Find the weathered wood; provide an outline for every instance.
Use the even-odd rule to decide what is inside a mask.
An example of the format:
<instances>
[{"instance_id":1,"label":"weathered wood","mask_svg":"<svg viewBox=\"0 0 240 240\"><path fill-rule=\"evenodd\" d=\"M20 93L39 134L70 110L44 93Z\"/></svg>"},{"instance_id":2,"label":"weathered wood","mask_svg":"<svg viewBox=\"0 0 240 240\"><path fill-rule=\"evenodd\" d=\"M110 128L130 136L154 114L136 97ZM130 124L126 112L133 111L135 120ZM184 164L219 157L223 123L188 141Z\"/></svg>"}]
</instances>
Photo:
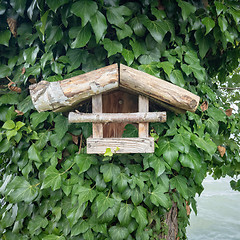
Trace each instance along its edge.
<instances>
[{"instance_id":1,"label":"weathered wood","mask_svg":"<svg viewBox=\"0 0 240 240\"><path fill-rule=\"evenodd\" d=\"M142 113L144 112L130 113L80 113L70 112L68 117L69 123L91 122L94 123L104 123L119 122L119 123L123 122L127 123L131 122L138 123L143 122L141 123L156 122L165 122L166 120L166 112L148 112Z\"/></svg>"},{"instance_id":2,"label":"weathered wood","mask_svg":"<svg viewBox=\"0 0 240 240\"><path fill-rule=\"evenodd\" d=\"M200 97L182 88L170 83L148 74L121 64L120 65L120 87L131 90L150 97L167 103L175 107L179 108L193 112L197 109L199 103Z\"/></svg>"},{"instance_id":3,"label":"weathered wood","mask_svg":"<svg viewBox=\"0 0 240 240\"><path fill-rule=\"evenodd\" d=\"M105 153L107 148L110 148L113 153L116 151L116 153L153 153L154 151L154 139L151 137L147 138L88 138L87 141L87 153L90 154L103 154ZM117 152L116 149L120 149Z\"/></svg>"},{"instance_id":4,"label":"weathered wood","mask_svg":"<svg viewBox=\"0 0 240 240\"><path fill-rule=\"evenodd\" d=\"M40 83L31 85L30 87L30 94L34 105L39 112L48 110L59 111L63 111L71 106L75 106L81 102L95 95L113 90L118 88L119 84L119 79L118 68L117 63L109 66L77 76L57 82L53 82L41 81Z\"/></svg>"},{"instance_id":5,"label":"weathered wood","mask_svg":"<svg viewBox=\"0 0 240 240\"><path fill-rule=\"evenodd\" d=\"M141 95L139 95L139 105L138 103L139 112L147 113L149 110L149 100L148 98ZM149 123L147 122L143 122L145 123L139 123L138 130L139 128L139 137L148 137L149 133Z\"/></svg>"},{"instance_id":6,"label":"weathered wood","mask_svg":"<svg viewBox=\"0 0 240 240\"><path fill-rule=\"evenodd\" d=\"M120 90L116 90L109 93L103 95L103 113L125 113L138 112L138 97L132 94L127 93L129 92L124 92ZM114 122L116 123L108 123L104 124L103 129L103 135L105 138L122 137L126 124L130 124L124 122L118 123Z\"/></svg>"},{"instance_id":7,"label":"weathered wood","mask_svg":"<svg viewBox=\"0 0 240 240\"><path fill-rule=\"evenodd\" d=\"M92 97L92 112L95 113L102 113L102 94L99 94ZM103 138L103 124L95 123L93 123L92 126L93 137L96 138Z\"/></svg>"}]
</instances>

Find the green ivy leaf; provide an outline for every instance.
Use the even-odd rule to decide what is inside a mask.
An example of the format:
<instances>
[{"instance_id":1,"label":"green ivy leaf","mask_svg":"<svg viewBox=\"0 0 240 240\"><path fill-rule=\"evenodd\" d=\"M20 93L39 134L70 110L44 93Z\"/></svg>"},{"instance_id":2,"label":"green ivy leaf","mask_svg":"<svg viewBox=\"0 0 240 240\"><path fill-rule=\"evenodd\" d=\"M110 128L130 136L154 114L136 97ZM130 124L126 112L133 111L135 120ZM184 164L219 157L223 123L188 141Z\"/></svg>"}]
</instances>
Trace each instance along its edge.
<instances>
[{"instance_id":1,"label":"green ivy leaf","mask_svg":"<svg viewBox=\"0 0 240 240\"><path fill-rule=\"evenodd\" d=\"M50 187L51 187L53 191L54 191L60 188L61 186L61 175L57 169L53 166L51 166L47 168L44 173L46 176L44 180L41 188L44 189Z\"/></svg>"},{"instance_id":2,"label":"green ivy leaf","mask_svg":"<svg viewBox=\"0 0 240 240\"><path fill-rule=\"evenodd\" d=\"M4 65L0 65L0 78L5 78L5 77L10 75L11 74L11 70L8 66Z\"/></svg>"},{"instance_id":3,"label":"green ivy leaf","mask_svg":"<svg viewBox=\"0 0 240 240\"><path fill-rule=\"evenodd\" d=\"M159 77L160 72L156 64L154 63L150 64L148 64L140 65L138 68L139 70L147 73L154 76Z\"/></svg>"},{"instance_id":4,"label":"green ivy leaf","mask_svg":"<svg viewBox=\"0 0 240 240\"><path fill-rule=\"evenodd\" d=\"M54 234L51 234L46 236L42 239L45 240L66 240L66 239L63 235L59 236Z\"/></svg>"},{"instance_id":5,"label":"green ivy leaf","mask_svg":"<svg viewBox=\"0 0 240 240\"><path fill-rule=\"evenodd\" d=\"M123 138L128 137L126 138L134 137L138 137L138 129L132 124L127 124L124 129L124 131L122 135Z\"/></svg>"},{"instance_id":6,"label":"green ivy leaf","mask_svg":"<svg viewBox=\"0 0 240 240\"><path fill-rule=\"evenodd\" d=\"M102 165L100 168L100 172L103 173L103 177L105 182L109 182L114 178L118 176L120 172L120 168L116 165L112 163L107 163L109 164Z\"/></svg>"},{"instance_id":7,"label":"green ivy leaf","mask_svg":"<svg viewBox=\"0 0 240 240\"><path fill-rule=\"evenodd\" d=\"M76 2L72 5L71 10L72 13L81 18L82 22L82 26L84 27L90 20L93 15L97 12L98 7L96 2L89 0L82 0L77 2Z\"/></svg>"},{"instance_id":8,"label":"green ivy leaf","mask_svg":"<svg viewBox=\"0 0 240 240\"><path fill-rule=\"evenodd\" d=\"M46 25L49 12L49 10L48 10L42 15L41 20L41 22L42 24L40 28L40 31L44 36L45 30ZM53 2L55 1L50 1Z\"/></svg>"},{"instance_id":9,"label":"green ivy leaf","mask_svg":"<svg viewBox=\"0 0 240 240\"><path fill-rule=\"evenodd\" d=\"M147 51L145 43L141 41L131 40L130 39L130 44L132 48L135 58L137 58L141 55L146 53Z\"/></svg>"},{"instance_id":10,"label":"green ivy leaf","mask_svg":"<svg viewBox=\"0 0 240 240\"><path fill-rule=\"evenodd\" d=\"M49 48L52 47L52 46L63 38L63 32L60 27L61 26L51 26L51 28L47 28L46 33L46 37L47 37L46 39L45 52L48 52Z\"/></svg>"},{"instance_id":11,"label":"green ivy leaf","mask_svg":"<svg viewBox=\"0 0 240 240\"><path fill-rule=\"evenodd\" d=\"M70 208L71 209L67 208L68 207L69 207L68 205L65 209L69 209L66 214L67 220L69 221L70 227L74 226L83 215L85 210L87 206L87 204L81 204L83 205L77 204L75 206ZM71 207L71 200L69 203Z\"/></svg>"},{"instance_id":12,"label":"green ivy leaf","mask_svg":"<svg viewBox=\"0 0 240 240\"><path fill-rule=\"evenodd\" d=\"M29 221L28 226L29 227L27 227L31 235L35 235L34 234L37 230L41 228L45 228L48 224L48 222L47 218L44 218L38 215L37 215Z\"/></svg>"},{"instance_id":13,"label":"green ivy leaf","mask_svg":"<svg viewBox=\"0 0 240 240\"><path fill-rule=\"evenodd\" d=\"M217 15L221 14L221 13L226 11L227 9L227 8L223 3L216 1L215 0L214 4L216 7Z\"/></svg>"},{"instance_id":14,"label":"green ivy leaf","mask_svg":"<svg viewBox=\"0 0 240 240\"><path fill-rule=\"evenodd\" d=\"M97 164L97 160L95 156L90 155L86 154L77 154L74 158L74 162L76 162L79 168L79 174L80 174L87 171L90 167L93 164Z\"/></svg>"},{"instance_id":15,"label":"green ivy leaf","mask_svg":"<svg viewBox=\"0 0 240 240\"><path fill-rule=\"evenodd\" d=\"M59 75L61 75L64 67L65 67L65 65L55 61L54 60L51 64L51 67L52 71Z\"/></svg>"},{"instance_id":16,"label":"green ivy leaf","mask_svg":"<svg viewBox=\"0 0 240 240\"><path fill-rule=\"evenodd\" d=\"M151 201L154 205L159 206L159 205L167 209L168 211L171 208L172 204L172 202L170 198L169 194L165 193L164 194L165 190L161 185L159 185L155 188L154 189L152 193L151 191L151 195L150 197Z\"/></svg>"},{"instance_id":17,"label":"green ivy leaf","mask_svg":"<svg viewBox=\"0 0 240 240\"><path fill-rule=\"evenodd\" d=\"M218 19L218 24L220 28L223 33L227 30L228 26L228 23L225 17L224 16L220 16Z\"/></svg>"},{"instance_id":18,"label":"green ivy leaf","mask_svg":"<svg viewBox=\"0 0 240 240\"><path fill-rule=\"evenodd\" d=\"M205 139L195 136L194 135L194 140L193 138L194 143L197 147L202 149L211 155L211 156L216 152L217 148L216 144L209 139L203 140Z\"/></svg>"},{"instance_id":19,"label":"green ivy leaf","mask_svg":"<svg viewBox=\"0 0 240 240\"><path fill-rule=\"evenodd\" d=\"M196 7L189 3L181 0L178 0L178 4L182 11L182 15L184 21L185 20L189 17L189 15L195 12L196 11Z\"/></svg>"},{"instance_id":20,"label":"green ivy leaf","mask_svg":"<svg viewBox=\"0 0 240 240\"><path fill-rule=\"evenodd\" d=\"M102 38L103 38L105 33L107 29L107 24L105 16L99 11L97 11L96 14L91 17L91 25L93 29L96 39L97 44Z\"/></svg>"},{"instance_id":21,"label":"green ivy leaf","mask_svg":"<svg viewBox=\"0 0 240 240\"><path fill-rule=\"evenodd\" d=\"M165 165L163 159L159 158L154 154L155 155L150 156L148 159L149 166L153 168L155 172L155 174L158 178L165 170Z\"/></svg>"},{"instance_id":22,"label":"green ivy leaf","mask_svg":"<svg viewBox=\"0 0 240 240\"><path fill-rule=\"evenodd\" d=\"M31 114L30 117L32 125L34 129L41 123L45 121L48 117L49 116L49 112L43 112L37 113L39 112L35 112Z\"/></svg>"},{"instance_id":23,"label":"green ivy leaf","mask_svg":"<svg viewBox=\"0 0 240 240\"><path fill-rule=\"evenodd\" d=\"M122 6L116 7L111 7L107 9L107 19L109 22L110 23L120 28L124 28L125 21L123 16L130 16L132 14L131 10L127 7L123 5Z\"/></svg>"},{"instance_id":24,"label":"green ivy leaf","mask_svg":"<svg viewBox=\"0 0 240 240\"><path fill-rule=\"evenodd\" d=\"M106 49L108 53L108 57L109 57L117 53L121 53L123 49L122 44L119 42L114 40L114 41L109 40L111 39L105 38L103 41L104 48Z\"/></svg>"},{"instance_id":25,"label":"green ivy leaf","mask_svg":"<svg viewBox=\"0 0 240 240\"><path fill-rule=\"evenodd\" d=\"M51 52L47 52L43 54L40 61L41 63L41 68L44 69L46 65L47 62L53 60L53 53Z\"/></svg>"},{"instance_id":26,"label":"green ivy leaf","mask_svg":"<svg viewBox=\"0 0 240 240\"><path fill-rule=\"evenodd\" d=\"M126 174L126 173L121 172L117 177L113 178L113 185L117 185L118 191L121 193L127 188L128 184L129 178Z\"/></svg>"},{"instance_id":27,"label":"green ivy leaf","mask_svg":"<svg viewBox=\"0 0 240 240\"><path fill-rule=\"evenodd\" d=\"M10 130L14 128L15 128L15 124L14 121L10 120L8 120L3 124L2 128L9 130Z\"/></svg>"},{"instance_id":28,"label":"green ivy leaf","mask_svg":"<svg viewBox=\"0 0 240 240\"><path fill-rule=\"evenodd\" d=\"M159 68L163 68L164 72L170 77L170 75L173 69L174 69L174 65L170 62L160 62L158 65Z\"/></svg>"},{"instance_id":29,"label":"green ivy leaf","mask_svg":"<svg viewBox=\"0 0 240 240\"><path fill-rule=\"evenodd\" d=\"M204 17L206 18L202 19L202 23L206 26L206 31L205 35L206 35L215 27L215 23L214 20L213 20L209 17Z\"/></svg>"},{"instance_id":30,"label":"green ivy leaf","mask_svg":"<svg viewBox=\"0 0 240 240\"><path fill-rule=\"evenodd\" d=\"M132 19L129 23L129 24L133 30L136 35L140 37L143 37L146 31L146 29L141 21L139 17L136 17Z\"/></svg>"},{"instance_id":31,"label":"green ivy leaf","mask_svg":"<svg viewBox=\"0 0 240 240\"><path fill-rule=\"evenodd\" d=\"M136 220L139 225L139 229L144 229L144 227L146 227L148 223L147 214L147 209L146 209L142 206L139 206L135 207L131 214L132 217L136 219Z\"/></svg>"},{"instance_id":32,"label":"green ivy leaf","mask_svg":"<svg viewBox=\"0 0 240 240\"><path fill-rule=\"evenodd\" d=\"M34 65L35 62L37 58L37 55L39 51L39 47L37 46L35 47L27 48L23 53L24 61L25 59L26 63L28 63L32 65Z\"/></svg>"},{"instance_id":33,"label":"green ivy leaf","mask_svg":"<svg viewBox=\"0 0 240 240\"><path fill-rule=\"evenodd\" d=\"M88 230L90 226L89 225L86 221L82 220L80 221L75 225L72 227L71 232L71 236L76 236L80 234L80 233L84 233Z\"/></svg>"},{"instance_id":34,"label":"green ivy leaf","mask_svg":"<svg viewBox=\"0 0 240 240\"><path fill-rule=\"evenodd\" d=\"M96 196L96 190L95 192L92 188L81 186L79 186L76 191L75 194L79 195L78 196L78 201L81 206L84 203L88 201L92 202Z\"/></svg>"},{"instance_id":35,"label":"green ivy leaf","mask_svg":"<svg viewBox=\"0 0 240 240\"><path fill-rule=\"evenodd\" d=\"M87 25L82 28L81 29L78 33L78 34L75 40L72 42L71 47L72 48L80 48L85 46L89 41L91 37L91 29L89 24Z\"/></svg>"},{"instance_id":36,"label":"green ivy leaf","mask_svg":"<svg viewBox=\"0 0 240 240\"><path fill-rule=\"evenodd\" d=\"M178 158L178 151L175 145L174 144L174 140L173 142L164 140L163 141L159 141L158 144L159 147L156 151L156 155L160 157L162 154L164 159L164 160L172 167L177 160Z\"/></svg>"},{"instance_id":37,"label":"green ivy leaf","mask_svg":"<svg viewBox=\"0 0 240 240\"><path fill-rule=\"evenodd\" d=\"M127 63L128 67L129 66L133 63L134 59L134 55L132 51L125 49L123 49L122 54L124 58Z\"/></svg>"},{"instance_id":38,"label":"green ivy leaf","mask_svg":"<svg viewBox=\"0 0 240 240\"><path fill-rule=\"evenodd\" d=\"M123 240L128 238L129 232L127 228L118 226L113 226L109 228L109 234L111 238L111 239L118 240Z\"/></svg>"},{"instance_id":39,"label":"green ivy leaf","mask_svg":"<svg viewBox=\"0 0 240 240\"><path fill-rule=\"evenodd\" d=\"M26 5L26 0L16 0L18 1L14 0L10 0L10 3L12 7L16 10L16 12L22 16L24 15L24 13Z\"/></svg>"},{"instance_id":40,"label":"green ivy leaf","mask_svg":"<svg viewBox=\"0 0 240 240\"><path fill-rule=\"evenodd\" d=\"M55 124L55 128L54 129L59 139L60 140L61 140L68 130L68 119L62 115L59 114L54 120Z\"/></svg>"},{"instance_id":41,"label":"green ivy leaf","mask_svg":"<svg viewBox=\"0 0 240 240\"><path fill-rule=\"evenodd\" d=\"M151 35L154 39L156 42L161 43L163 42L164 37L168 31L168 29L164 21L162 20L151 21L148 19L143 22L144 26L147 28Z\"/></svg>"},{"instance_id":42,"label":"green ivy leaf","mask_svg":"<svg viewBox=\"0 0 240 240\"><path fill-rule=\"evenodd\" d=\"M131 199L134 205L136 206L140 204L143 200L143 193L138 189L140 188L136 187L132 190L131 195Z\"/></svg>"},{"instance_id":43,"label":"green ivy leaf","mask_svg":"<svg viewBox=\"0 0 240 240\"><path fill-rule=\"evenodd\" d=\"M41 158L40 151L35 147L37 146L33 143L28 150L28 157L29 159L38 163L42 163L41 162L42 156Z\"/></svg>"},{"instance_id":44,"label":"green ivy leaf","mask_svg":"<svg viewBox=\"0 0 240 240\"><path fill-rule=\"evenodd\" d=\"M190 169L194 169L198 172L200 171L202 164L202 158L198 151L193 147L191 145L189 152L186 154L181 154L179 158L180 163L181 161L182 166L192 168Z\"/></svg>"},{"instance_id":45,"label":"green ivy leaf","mask_svg":"<svg viewBox=\"0 0 240 240\"><path fill-rule=\"evenodd\" d=\"M170 183L171 189L175 189L175 187L177 191L178 191L187 201L189 197L188 190L187 179L183 176L179 175L177 176L176 176L171 179L170 178Z\"/></svg>"},{"instance_id":46,"label":"green ivy leaf","mask_svg":"<svg viewBox=\"0 0 240 240\"><path fill-rule=\"evenodd\" d=\"M8 186L12 190L9 195L11 203L12 202L19 202L23 201L27 203L28 203L34 200L38 195L38 188L35 186L30 185L30 183L23 178L25 177L22 177L16 176Z\"/></svg>"},{"instance_id":47,"label":"green ivy leaf","mask_svg":"<svg viewBox=\"0 0 240 240\"><path fill-rule=\"evenodd\" d=\"M108 208L112 208L114 206L115 202L116 201L108 196L107 197L102 193L100 193L96 199L97 204L97 208L98 212L97 217L98 219Z\"/></svg>"},{"instance_id":48,"label":"green ivy leaf","mask_svg":"<svg viewBox=\"0 0 240 240\"><path fill-rule=\"evenodd\" d=\"M126 24L125 23L123 28L120 28L116 27L116 29L117 37L119 41L127 37L131 37L133 32L131 28Z\"/></svg>"},{"instance_id":49,"label":"green ivy leaf","mask_svg":"<svg viewBox=\"0 0 240 240\"><path fill-rule=\"evenodd\" d=\"M69 0L46 0L46 2L49 7L52 11L56 12L59 7L69 2Z\"/></svg>"},{"instance_id":50,"label":"green ivy leaf","mask_svg":"<svg viewBox=\"0 0 240 240\"><path fill-rule=\"evenodd\" d=\"M88 55L88 52L84 50L80 49L69 49L67 52L66 56L69 58L70 66L68 66L68 72L72 72L70 71L77 69L81 64L86 62L86 59ZM80 75L79 73L78 75Z\"/></svg>"},{"instance_id":51,"label":"green ivy leaf","mask_svg":"<svg viewBox=\"0 0 240 240\"><path fill-rule=\"evenodd\" d=\"M123 203L122 202L121 207L117 216L119 221L122 227L123 226L128 226L130 224L131 220L132 220L131 215L133 208L134 207L130 204L125 203L127 204L125 204Z\"/></svg>"},{"instance_id":52,"label":"green ivy leaf","mask_svg":"<svg viewBox=\"0 0 240 240\"><path fill-rule=\"evenodd\" d=\"M184 87L185 83L185 81L183 77L182 72L179 70L173 70L171 74L170 75L170 81L175 84L181 87Z\"/></svg>"},{"instance_id":53,"label":"green ivy leaf","mask_svg":"<svg viewBox=\"0 0 240 240\"><path fill-rule=\"evenodd\" d=\"M9 41L11 37L11 32L8 30L4 31L1 31L0 34L0 44L3 45L7 46L8 48L9 44Z\"/></svg>"}]
</instances>

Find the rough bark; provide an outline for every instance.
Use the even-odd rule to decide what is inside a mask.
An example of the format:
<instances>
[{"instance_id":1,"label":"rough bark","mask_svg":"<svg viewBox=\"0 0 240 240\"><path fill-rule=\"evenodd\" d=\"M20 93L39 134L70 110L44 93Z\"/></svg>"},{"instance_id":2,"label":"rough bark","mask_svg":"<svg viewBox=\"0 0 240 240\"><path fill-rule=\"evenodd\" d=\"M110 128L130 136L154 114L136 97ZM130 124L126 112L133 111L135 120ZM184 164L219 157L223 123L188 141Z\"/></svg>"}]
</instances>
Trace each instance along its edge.
<instances>
[{"instance_id":1,"label":"rough bark","mask_svg":"<svg viewBox=\"0 0 240 240\"><path fill-rule=\"evenodd\" d=\"M84 101L91 98L92 96L114 90L120 87L126 89L124 90L144 95L158 101L165 103L165 107L169 106L170 110L180 109L187 110L194 112L197 108L200 98L194 94L186 90L175 85L148 74L121 64L119 69L116 63L115 64L84 74L57 82L52 82L42 81L37 84L30 85L30 92L33 103L38 111L44 111L48 110L59 111L63 111Z\"/></svg>"},{"instance_id":2,"label":"rough bark","mask_svg":"<svg viewBox=\"0 0 240 240\"><path fill-rule=\"evenodd\" d=\"M53 82L41 81L40 83L31 85L30 87L30 93L34 105L39 112L48 110L59 111L63 111L84 101L91 98L93 96L98 94L107 92L118 88L119 76L117 63L109 66L74 77L57 82Z\"/></svg>"},{"instance_id":3,"label":"rough bark","mask_svg":"<svg viewBox=\"0 0 240 240\"><path fill-rule=\"evenodd\" d=\"M148 74L121 64L120 65L120 87L137 92L146 96L159 100L175 107L193 112L195 112L197 108L199 103L200 97L182 88L170 83Z\"/></svg>"},{"instance_id":4,"label":"rough bark","mask_svg":"<svg viewBox=\"0 0 240 240\"><path fill-rule=\"evenodd\" d=\"M169 212L166 214L165 219L165 223L167 226L168 230L167 235L162 235L161 234L160 239L173 240L178 240L177 236L178 232L178 218L177 220L178 210L177 205L174 201L173 204Z\"/></svg>"},{"instance_id":5,"label":"rough bark","mask_svg":"<svg viewBox=\"0 0 240 240\"><path fill-rule=\"evenodd\" d=\"M127 123L131 122L138 123L159 122L165 122L166 120L166 112L153 112L139 113L141 112L133 113L80 113L70 112L68 118L70 123L90 122L95 123L110 123L115 122L120 123L122 122Z\"/></svg>"}]
</instances>

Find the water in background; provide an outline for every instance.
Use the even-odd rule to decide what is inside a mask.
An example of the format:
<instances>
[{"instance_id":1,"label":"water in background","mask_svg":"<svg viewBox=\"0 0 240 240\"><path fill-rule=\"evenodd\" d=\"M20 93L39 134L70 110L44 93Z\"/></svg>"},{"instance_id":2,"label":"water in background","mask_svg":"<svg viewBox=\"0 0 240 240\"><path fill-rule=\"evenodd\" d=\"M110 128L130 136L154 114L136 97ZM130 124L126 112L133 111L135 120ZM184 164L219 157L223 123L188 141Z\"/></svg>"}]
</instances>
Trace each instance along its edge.
<instances>
[{"instance_id":1,"label":"water in background","mask_svg":"<svg viewBox=\"0 0 240 240\"><path fill-rule=\"evenodd\" d=\"M240 192L232 191L229 183L231 179L229 178L223 178L219 180L215 180L209 176L204 180L204 190L199 198L196 199L197 203L198 214L196 217L194 212L191 213L190 223L191 225L187 228L187 232L188 240L240 240Z\"/></svg>"}]
</instances>

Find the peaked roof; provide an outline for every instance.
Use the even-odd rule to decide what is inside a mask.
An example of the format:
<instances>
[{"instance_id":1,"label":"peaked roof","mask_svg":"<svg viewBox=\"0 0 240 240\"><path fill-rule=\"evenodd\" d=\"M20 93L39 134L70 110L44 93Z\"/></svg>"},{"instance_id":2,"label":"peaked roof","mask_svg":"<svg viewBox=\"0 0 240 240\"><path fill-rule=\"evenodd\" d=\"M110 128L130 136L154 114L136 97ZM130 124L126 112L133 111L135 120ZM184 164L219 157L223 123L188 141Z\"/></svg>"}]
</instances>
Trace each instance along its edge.
<instances>
[{"instance_id":1,"label":"peaked roof","mask_svg":"<svg viewBox=\"0 0 240 240\"><path fill-rule=\"evenodd\" d=\"M182 88L163 80L141 71L122 65L113 64L87 73L57 82L52 82L42 81L36 84L30 85L30 94L34 105L39 112L48 110L59 111L63 111L72 106L74 106L98 94L107 92L121 88L131 92L143 95L155 100L159 103L172 110L180 110L186 110L194 112L198 106L200 97Z\"/></svg>"}]
</instances>

